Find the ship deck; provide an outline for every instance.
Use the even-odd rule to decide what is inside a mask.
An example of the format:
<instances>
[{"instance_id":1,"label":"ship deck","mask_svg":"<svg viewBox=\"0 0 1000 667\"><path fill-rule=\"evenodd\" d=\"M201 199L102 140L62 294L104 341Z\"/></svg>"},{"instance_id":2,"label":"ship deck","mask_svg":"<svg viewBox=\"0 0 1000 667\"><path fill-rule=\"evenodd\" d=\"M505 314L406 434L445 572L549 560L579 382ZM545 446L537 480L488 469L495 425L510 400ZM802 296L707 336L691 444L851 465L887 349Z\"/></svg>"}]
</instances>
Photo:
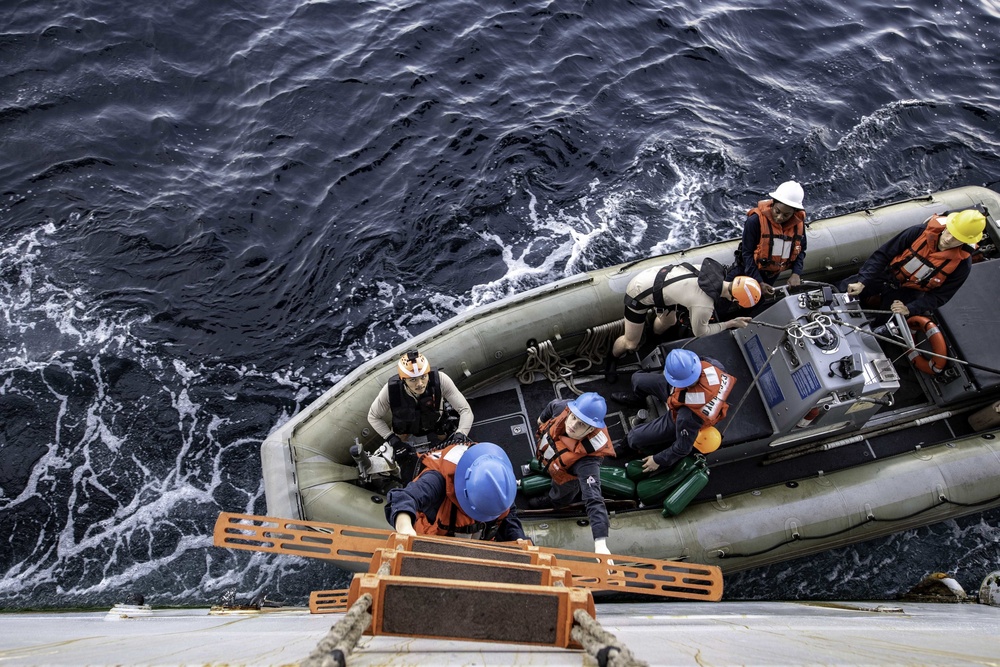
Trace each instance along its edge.
<instances>
[{"instance_id":1,"label":"ship deck","mask_svg":"<svg viewBox=\"0 0 1000 667\"><path fill-rule=\"evenodd\" d=\"M1000 657L1000 608L980 604L884 602L721 602L600 604L596 619L636 656L651 666L725 664L760 665L797 665L930 664L973 665L996 664ZM0 659L6 665L182 665L199 664L264 665L295 664L306 658L341 615L311 615L304 608L210 615L207 609L153 611L149 616L114 620L107 612L6 613L0 627ZM596 664L581 650L365 635L347 661L351 666L432 665L480 665L487 666Z\"/></svg>"}]
</instances>

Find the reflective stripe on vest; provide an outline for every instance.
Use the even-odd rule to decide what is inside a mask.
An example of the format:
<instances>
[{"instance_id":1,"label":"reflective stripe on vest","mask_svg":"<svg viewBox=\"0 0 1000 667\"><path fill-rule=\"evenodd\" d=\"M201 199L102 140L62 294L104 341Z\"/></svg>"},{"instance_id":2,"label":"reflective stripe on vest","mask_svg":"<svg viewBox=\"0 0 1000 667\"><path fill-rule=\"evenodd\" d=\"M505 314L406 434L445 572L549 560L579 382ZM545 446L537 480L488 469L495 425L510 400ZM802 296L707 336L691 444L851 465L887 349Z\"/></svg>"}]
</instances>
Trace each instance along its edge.
<instances>
[{"instance_id":1,"label":"reflective stripe on vest","mask_svg":"<svg viewBox=\"0 0 1000 667\"><path fill-rule=\"evenodd\" d=\"M972 255L963 245L945 250L938 250L940 237L946 227L942 216L935 215L929 218L923 231L913 242L890 262L889 267L899 287L924 291L929 291L941 286L963 261Z\"/></svg>"},{"instance_id":2,"label":"reflective stripe on vest","mask_svg":"<svg viewBox=\"0 0 1000 667\"><path fill-rule=\"evenodd\" d=\"M714 425L724 417L728 409L727 399L735 383L736 378L706 362L702 361L702 372L697 382L692 386L686 389L675 388L671 393L666 403L676 421L679 407L688 407L706 425Z\"/></svg>"},{"instance_id":3,"label":"reflective stripe on vest","mask_svg":"<svg viewBox=\"0 0 1000 667\"><path fill-rule=\"evenodd\" d=\"M801 210L796 211L785 226L778 225L773 218L773 200L763 200L758 202L757 207L748 211L748 217L756 213L760 223L760 237L754 251L754 262L761 271L772 274L790 268L801 252L802 243L805 233L805 212Z\"/></svg>"},{"instance_id":4,"label":"reflective stripe on vest","mask_svg":"<svg viewBox=\"0 0 1000 667\"><path fill-rule=\"evenodd\" d=\"M610 435L605 428L595 430L581 440L572 439L566 434L565 421L571 412L567 406L559 415L543 424L539 430L538 456L544 470L552 479L555 484L565 484L575 479L569 470L577 461L588 456L608 456L614 454L613 448L606 446L611 443Z\"/></svg>"}]
</instances>

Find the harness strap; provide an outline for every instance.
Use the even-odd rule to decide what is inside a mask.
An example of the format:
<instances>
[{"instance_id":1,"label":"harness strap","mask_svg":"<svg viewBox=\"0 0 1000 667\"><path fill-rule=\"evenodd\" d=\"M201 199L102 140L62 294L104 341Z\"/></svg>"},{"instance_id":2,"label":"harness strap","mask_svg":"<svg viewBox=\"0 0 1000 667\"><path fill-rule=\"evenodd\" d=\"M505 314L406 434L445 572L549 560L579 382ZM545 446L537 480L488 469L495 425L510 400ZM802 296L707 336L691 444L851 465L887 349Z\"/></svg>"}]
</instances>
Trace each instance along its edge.
<instances>
[{"instance_id":1,"label":"harness strap","mask_svg":"<svg viewBox=\"0 0 1000 667\"><path fill-rule=\"evenodd\" d=\"M472 534L486 529L486 524L479 522L472 523L463 527L456 527L458 516L458 508L457 504L453 503L451 509L449 520L450 524L446 524L439 518L437 522L439 528L445 531L448 537L452 537L458 534Z\"/></svg>"},{"instance_id":2,"label":"harness strap","mask_svg":"<svg viewBox=\"0 0 1000 667\"><path fill-rule=\"evenodd\" d=\"M626 294L624 299L625 305L633 310L642 310L648 307L640 302L652 294L655 309L664 310L667 306L663 298L663 289L672 284L680 281L698 277L699 273L690 263L682 262L674 265L667 265L661 268L654 279L653 285L633 298ZM691 272L687 275L676 276L668 280L666 276L679 265Z\"/></svg>"}]
</instances>

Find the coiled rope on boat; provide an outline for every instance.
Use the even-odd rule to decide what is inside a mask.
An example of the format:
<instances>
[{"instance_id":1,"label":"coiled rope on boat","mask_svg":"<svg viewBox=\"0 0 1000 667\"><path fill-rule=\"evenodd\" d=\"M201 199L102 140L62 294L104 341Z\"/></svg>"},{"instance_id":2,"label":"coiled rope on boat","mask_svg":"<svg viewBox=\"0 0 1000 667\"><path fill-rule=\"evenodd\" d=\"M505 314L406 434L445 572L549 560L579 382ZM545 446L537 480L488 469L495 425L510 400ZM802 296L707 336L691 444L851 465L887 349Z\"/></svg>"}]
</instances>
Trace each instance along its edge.
<instances>
[{"instance_id":1,"label":"coiled rope on boat","mask_svg":"<svg viewBox=\"0 0 1000 667\"><path fill-rule=\"evenodd\" d=\"M596 366L600 366L609 352L614 341L624 333L624 320L615 320L615 321L587 329L584 339L577 348L576 353L579 357L586 359Z\"/></svg>"},{"instance_id":2,"label":"coiled rope on boat","mask_svg":"<svg viewBox=\"0 0 1000 667\"><path fill-rule=\"evenodd\" d=\"M624 330L623 321L619 320L587 329L581 342L577 348L574 360L565 360L556 352L554 341L546 340L526 348L527 358L517 376L519 383L527 385L533 383L535 372L539 372L553 383L562 382L578 396L584 392L575 386L575 376L602 364L613 342Z\"/></svg>"},{"instance_id":3,"label":"coiled rope on boat","mask_svg":"<svg viewBox=\"0 0 1000 667\"><path fill-rule=\"evenodd\" d=\"M571 638L582 646L590 655L596 659L600 667L648 667L648 663L637 659L614 635L608 632L592 617L584 609L577 609L573 615L575 623L571 631Z\"/></svg>"}]
</instances>

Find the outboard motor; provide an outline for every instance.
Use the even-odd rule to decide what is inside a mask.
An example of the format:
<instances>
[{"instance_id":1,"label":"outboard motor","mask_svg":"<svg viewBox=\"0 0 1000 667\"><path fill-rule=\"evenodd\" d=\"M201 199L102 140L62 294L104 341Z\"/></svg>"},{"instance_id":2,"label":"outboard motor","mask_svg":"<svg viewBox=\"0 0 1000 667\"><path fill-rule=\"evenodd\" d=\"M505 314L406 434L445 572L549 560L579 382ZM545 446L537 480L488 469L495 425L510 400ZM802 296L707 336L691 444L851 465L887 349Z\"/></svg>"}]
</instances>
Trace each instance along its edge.
<instances>
[{"instance_id":1,"label":"outboard motor","mask_svg":"<svg viewBox=\"0 0 1000 667\"><path fill-rule=\"evenodd\" d=\"M400 477L400 467L394 458L393 449L388 443L384 443L371 454L365 451L357 437L355 443L349 450L358 467L361 480L366 483L370 482L373 477Z\"/></svg>"}]
</instances>

